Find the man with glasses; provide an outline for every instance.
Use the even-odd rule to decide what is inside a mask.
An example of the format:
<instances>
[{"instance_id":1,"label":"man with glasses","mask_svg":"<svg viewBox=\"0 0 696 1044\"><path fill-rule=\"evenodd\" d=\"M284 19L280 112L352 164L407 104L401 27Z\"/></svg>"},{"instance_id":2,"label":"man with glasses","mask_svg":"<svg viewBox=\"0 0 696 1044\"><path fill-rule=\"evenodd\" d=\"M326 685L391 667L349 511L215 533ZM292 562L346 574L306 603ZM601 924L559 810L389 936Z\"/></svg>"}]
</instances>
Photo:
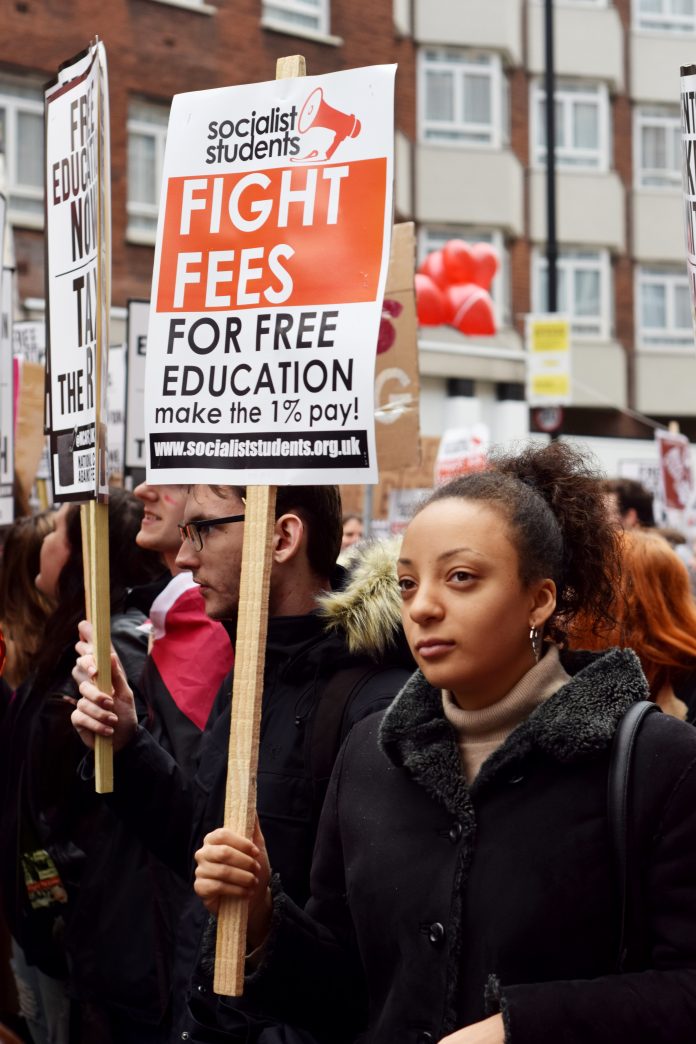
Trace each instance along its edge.
<instances>
[{"instance_id":1,"label":"man with glasses","mask_svg":"<svg viewBox=\"0 0 696 1044\"><path fill-rule=\"evenodd\" d=\"M374 586L374 572L368 568L361 586L348 588L342 617L328 620L317 612L317 599L334 584L342 535L341 500L336 487L279 487L272 539L272 563L258 777L258 812L273 867L295 902L304 903L309 893L309 868L319 813L330 771L342 739L357 720L387 704L409 676L413 663L399 642L399 593L392 590L394 570L383 569L384 586L395 594L393 614L387 614ZM231 681L221 690L202 749L197 776L192 782L150 740L134 719L131 693L119 668L115 668L113 695L99 692L88 675L93 665L90 646L83 644L75 675L82 693L72 720L85 743L92 745L95 733L113 736L115 754L115 791L108 801L168 865L190 878L194 852L223 819L229 727ZM183 538L176 565L190 571L205 601L207 615L234 628L238 611L245 504L243 487L195 486L190 489L181 526ZM196 934L202 953L191 983L191 1018L173 1039L196 1039L198 1025L227 1030L229 1038L252 1042L271 1019L214 997L210 986L215 933L201 924ZM362 621L373 613L367 637L350 632L350 647L374 652L351 652L345 626L351 612ZM193 943L192 932L187 931L184 942Z\"/></svg>"},{"instance_id":2,"label":"man with glasses","mask_svg":"<svg viewBox=\"0 0 696 1044\"><path fill-rule=\"evenodd\" d=\"M114 844L121 857L118 864L106 866L99 893L93 896L94 918L92 930L72 934L70 942L71 984L80 1004L84 1034L95 1040L127 1040L134 1043L167 1041L167 1032L157 1030L169 1008L172 974L172 956L181 910L195 911L197 904L187 885L149 852L125 821L113 820ZM181 546L179 523L185 515L188 487L181 485L153 486L142 482L133 492L145 507L136 543L161 555L168 571L157 585L134 589L130 596L150 618L152 644L139 684L144 703L137 712L150 736L171 755L184 772L194 773L202 737L219 687L232 666L232 646L225 628L206 614L205 603L191 574L175 563ZM137 926L138 960L123 960L123 950L130 944ZM109 895L109 921L101 915L102 889ZM153 602L153 587L158 593Z\"/></svg>"}]
</instances>

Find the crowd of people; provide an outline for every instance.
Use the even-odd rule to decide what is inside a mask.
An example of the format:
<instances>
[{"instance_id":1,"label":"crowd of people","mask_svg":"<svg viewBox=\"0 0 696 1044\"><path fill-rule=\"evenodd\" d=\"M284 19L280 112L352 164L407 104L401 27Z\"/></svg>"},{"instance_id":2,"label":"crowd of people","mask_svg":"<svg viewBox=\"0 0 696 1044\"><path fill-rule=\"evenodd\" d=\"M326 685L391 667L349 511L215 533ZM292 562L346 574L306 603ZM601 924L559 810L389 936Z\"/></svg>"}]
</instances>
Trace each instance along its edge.
<instances>
[{"instance_id":1,"label":"crowd of people","mask_svg":"<svg viewBox=\"0 0 696 1044\"><path fill-rule=\"evenodd\" d=\"M49 1044L172 1044L176 1041L252 1044L536 1044L540 1041L690 1044L696 1039L696 654L696 613L688 563L656 528L645 491L602 480L577 450L558 442L490 458L488 468L439 486L415 513L402 540L369 542L357 515L343 517L337 487L279 487L275 509L258 769L257 822L251 838L223 826L234 653L246 504L244 486L147 486L110 493L111 686L98 683L84 596L80 510L75 504L19 520L6 532L0 579L0 620L6 648L0 696L0 889L3 948L0 1039ZM218 911L228 897L249 902L245 987L241 997L216 995L213 984ZM643 700L662 710L643 717L624 761L625 820L618 838L607 800L629 711ZM93 748L97 736L110 737L114 752L114 793L95 793Z\"/></svg>"}]
</instances>

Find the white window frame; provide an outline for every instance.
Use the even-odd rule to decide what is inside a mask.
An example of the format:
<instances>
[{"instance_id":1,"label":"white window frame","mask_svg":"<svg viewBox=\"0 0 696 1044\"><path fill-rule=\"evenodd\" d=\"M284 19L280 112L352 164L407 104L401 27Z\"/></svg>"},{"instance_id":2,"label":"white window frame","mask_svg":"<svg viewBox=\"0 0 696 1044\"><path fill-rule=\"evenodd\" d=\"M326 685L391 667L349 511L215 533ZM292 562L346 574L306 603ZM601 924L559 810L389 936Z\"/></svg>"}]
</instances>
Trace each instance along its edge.
<instances>
[{"instance_id":1,"label":"white window frame","mask_svg":"<svg viewBox=\"0 0 696 1044\"><path fill-rule=\"evenodd\" d=\"M131 134L138 134L155 138L155 192L156 200L155 204L132 200L130 195L131 189L130 182L127 186L127 202L126 206L128 219L126 236L129 241L148 245L155 244L166 140L168 117L168 110L164 104L161 105L131 98L127 123L127 147L129 151ZM165 117L164 125L139 118L137 114L137 108L147 108ZM132 216L153 220L153 227L149 229L131 224ZM126 168L128 172L128 158Z\"/></svg>"},{"instance_id":2,"label":"white window frame","mask_svg":"<svg viewBox=\"0 0 696 1044\"><path fill-rule=\"evenodd\" d=\"M564 127L572 129L573 121L572 110L574 101L596 102L598 109L598 143L596 149L580 149L573 146L556 146L555 156L557 169L569 172L588 172L607 173L610 168L610 112L607 85L600 82L585 82L560 79L556 81L555 94L556 104L561 106ZM545 96L543 80L536 80L530 86L530 153L535 169L545 169L546 146L541 144L540 134L545 128L545 121L539 116Z\"/></svg>"},{"instance_id":3,"label":"white window frame","mask_svg":"<svg viewBox=\"0 0 696 1044\"><path fill-rule=\"evenodd\" d=\"M676 14L670 11L671 0L662 0L663 8L663 13L657 14L646 12L641 12L639 0L633 0L632 21L633 28L645 33L690 34L696 34L696 4L695 2L692 16Z\"/></svg>"},{"instance_id":4,"label":"white window frame","mask_svg":"<svg viewBox=\"0 0 696 1044\"><path fill-rule=\"evenodd\" d=\"M496 251L500 260L500 265L492 282L490 290L493 303L496 326L499 331L512 325L510 265L510 259L502 231L497 229L474 228L467 226L420 226L418 230L417 245L418 264L422 263L426 255L434 250L439 249L448 241L454 239L461 239L470 244L481 242L489 243Z\"/></svg>"},{"instance_id":5,"label":"white window frame","mask_svg":"<svg viewBox=\"0 0 696 1044\"><path fill-rule=\"evenodd\" d=\"M646 352L660 353L665 352L693 355L694 339L694 331L692 322L685 328L676 326L674 321L676 312L675 301L675 292L676 288L685 289L689 295L688 275L685 266L655 266L646 265L637 267L635 278L635 327L637 332L636 345L639 350ZM642 290L646 285L658 283L666 289L666 307L667 321L664 328L645 328L642 319Z\"/></svg>"},{"instance_id":6,"label":"white window frame","mask_svg":"<svg viewBox=\"0 0 696 1044\"><path fill-rule=\"evenodd\" d=\"M574 339L580 342L606 342L610 340L613 321L613 306L611 272L611 265L608 249L589 249L569 246L560 249L557 261L557 270L564 269L568 296L563 311L571 318L571 331ZM599 271L600 279L600 313L597 318L594 331L587 328L592 321L586 317L576 317L574 313L574 282L572 278L573 273L580 269ZM540 247L535 247L532 256L532 312L542 312L547 309L541 299L541 274L547 265L545 253Z\"/></svg>"},{"instance_id":7,"label":"white window frame","mask_svg":"<svg viewBox=\"0 0 696 1044\"><path fill-rule=\"evenodd\" d=\"M292 33L300 35L309 34L317 34L321 36L330 36L330 0L319 0L319 7L304 0L261 0L262 18L262 25L269 25L274 28L285 28ZM316 25L305 25L289 18L285 19L284 15L297 14L312 18L316 15ZM267 6L278 9L268 13Z\"/></svg>"},{"instance_id":8,"label":"white window frame","mask_svg":"<svg viewBox=\"0 0 696 1044\"><path fill-rule=\"evenodd\" d=\"M633 128L634 150L634 187L660 191L680 191L682 186L681 161L681 120L678 106L648 106L644 105L635 107ZM675 168L648 168L643 165L642 146L642 130L646 127L663 129L668 136L675 130L677 131L676 147L677 151ZM650 177L662 179L662 184L650 184L646 179Z\"/></svg>"},{"instance_id":9,"label":"white window frame","mask_svg":"<svg viewBox=\"0 0 696 1044\"><path fill-rule=\"evenodd\" d=\"M421 143L428 146L444 146L450 148L485 149L500 149L505 143L508 136L504 125L507 106L505 98L506 80L500 55L493 52L473 51L432 47L421 47L418 54L417 96L418 138ZM485 125L479 124L468 124L456 116L461 109L461 92L455 88L455 119L450 123L426 119L426 92L427 74L429 70L459 73L462 77L468 73L487 74L491 82L491 117L489 139L484 141L476 139L475 135L480 134ZM456 56L457 62L446 62L444 55ZM460 134L460 137L449 137L448 133ZM438 138L438 130L442 136Z\"/></svg>"},{"instance_id":10,"label":"white window frame","mask_svg":"<svg viewBox=\"0 0 696 1044\"><path fill-rule=\"evenodd\" d=\"M3 144L6 184L8 199L8 220L16 227L44 228L44 208L26 211L22 207L22 200L43 203L45 188L23 184L19 176L18 165L19 150L18 145L17 116L22 113L38 116L45 121L43 91L36 85L36 97L23 97L18 94L7 93L14 86L33 89L31 84L15 84L9 79L1 79L0 84L0 107L5 111L5 140Z\"/></svg>"}]
</instances>

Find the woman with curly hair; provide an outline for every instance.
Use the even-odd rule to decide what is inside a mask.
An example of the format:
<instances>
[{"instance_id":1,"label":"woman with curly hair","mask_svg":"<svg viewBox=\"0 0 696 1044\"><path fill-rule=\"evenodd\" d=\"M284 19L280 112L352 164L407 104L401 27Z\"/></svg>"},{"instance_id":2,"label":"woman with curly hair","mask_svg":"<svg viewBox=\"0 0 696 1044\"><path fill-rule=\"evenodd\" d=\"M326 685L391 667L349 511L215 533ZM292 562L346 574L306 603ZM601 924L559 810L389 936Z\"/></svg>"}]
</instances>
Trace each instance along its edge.
<instances>
[{"instance_id":1,"label":"woman with curly hair","mask_svg":"<svg viewBox=\"0 0 696 1044\"><path fill-rule=\"evenodd\" d=\"M7 657L2 678L13 691L27 678L40 647L47 618L54 607L51 599L37 589L34 582L39 569L39 557L43 540L54 528L54 512L46 511L36 515L17 519L9 529L4 542L0 570L0 625L6 644Z\"/></svg>"},{"instance_id":2,"label":"woman with curly hair","mask_svg":"<svg viewBox=\"0 0 696 1044\"><path fill-rule=\"evenodd\" d=\"M458 478L434 493L407 527L397 567L406 636L419 668L382 716L374 715L354 727L336 763L322 817L312 871L312 897L305 911L294 906L271 876L260 833L252 843L223 828L209 834L197 856L196 890L214 914L222 897L250 898L247 945L253 967L244 996L263 995L286 1019L323 1041L371 1044L536 1044L548 1040L574 1044L687 1044L696 1038L696 730L663 714L645 717L634 747L631 881L640 873L644 888L628 956L620 957L622 910L607 814L607 782L613 737L626 711L649 692L634 652L566 653L560 648L569 625L580 611L601 623L612 616L618 547L596 478L573 448L557 443L494 461L489 471Z\"/></svg>"},{"instance_id":3,"label":"woman with curly hair","mask_svg":"<svg viewBox=\"0 0 696 1044\"><path fill-rule=\"evenodd\" d=\"M693 722L696 717L696 611L687 568L664 538L654 532L634 530L621 535L621 568L617 583L617 597L612 620L608 626L597 626L583 617L573 625L569 638L572 648L598 650L615 646L634 649L649 683L651 697L665 712Z\"/></svg>"}]
</instances>

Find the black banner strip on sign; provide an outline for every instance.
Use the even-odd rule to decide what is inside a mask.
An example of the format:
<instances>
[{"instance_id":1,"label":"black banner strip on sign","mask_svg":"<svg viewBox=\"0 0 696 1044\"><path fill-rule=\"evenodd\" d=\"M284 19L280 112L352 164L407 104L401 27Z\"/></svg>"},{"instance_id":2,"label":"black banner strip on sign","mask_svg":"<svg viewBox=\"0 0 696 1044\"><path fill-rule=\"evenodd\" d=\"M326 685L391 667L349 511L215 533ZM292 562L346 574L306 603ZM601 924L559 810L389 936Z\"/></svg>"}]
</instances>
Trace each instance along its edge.
<instances>
[{"instance_id":1,"label":"black banner strip on sign","mask_svg":"<svg viewBox=\"0 0 696 1044\"><path fill-rule=\"evenodd\" d=\"M153 469L190 468L204 468L257 469L276 468L282 471L298 467L307 468L364 468L369 466L368 439L366 430L314 432L293 436L280 436L275 432L256 433L249 435L202 436L198 433L182 432L176 433L150 434L150 464Z\"/></svg>"}]
</instances>

